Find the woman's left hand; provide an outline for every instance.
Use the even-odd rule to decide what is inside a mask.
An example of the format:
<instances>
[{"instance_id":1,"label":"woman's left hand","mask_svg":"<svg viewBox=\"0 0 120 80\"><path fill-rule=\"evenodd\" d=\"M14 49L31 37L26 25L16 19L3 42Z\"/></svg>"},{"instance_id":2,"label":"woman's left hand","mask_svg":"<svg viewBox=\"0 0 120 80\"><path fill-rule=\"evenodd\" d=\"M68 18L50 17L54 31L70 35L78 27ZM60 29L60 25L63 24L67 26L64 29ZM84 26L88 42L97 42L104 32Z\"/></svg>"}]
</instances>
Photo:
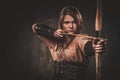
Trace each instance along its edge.
<instances>
[{"instance_id":1,"label":"woman's left hand","mask_svg":"<svg viewBox=\"0 0 120 80\"><path fill-rule=\"evenodd\" d=\"M103 53L105 50L107 41L106 43L106 39L100 38L94 38L93 41L93 47L95 52L98 53Z\"/></svg>"}]
</instances>

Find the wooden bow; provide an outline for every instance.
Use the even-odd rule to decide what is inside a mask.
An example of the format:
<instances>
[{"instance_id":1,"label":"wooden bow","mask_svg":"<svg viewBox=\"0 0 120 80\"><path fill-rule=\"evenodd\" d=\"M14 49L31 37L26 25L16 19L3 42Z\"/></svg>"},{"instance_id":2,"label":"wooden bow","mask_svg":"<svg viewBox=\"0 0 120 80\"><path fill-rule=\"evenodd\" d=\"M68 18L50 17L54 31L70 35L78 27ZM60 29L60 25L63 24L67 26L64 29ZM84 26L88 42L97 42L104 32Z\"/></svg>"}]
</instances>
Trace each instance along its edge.
<instances>
[{"instance_id":1,"label":"wooden bow","mask_svg":"<svg viewBox=\"0 0 120 80\"><path fill-rule=\"evenodd\" d=\"M102 23L102 0L97 0L97 4L96 13L95 25L96 37L101 37ZM99 53L95 52L95 56L96 66L96 80L101 80L101 55Z\"/></svg>"}]
</instances>

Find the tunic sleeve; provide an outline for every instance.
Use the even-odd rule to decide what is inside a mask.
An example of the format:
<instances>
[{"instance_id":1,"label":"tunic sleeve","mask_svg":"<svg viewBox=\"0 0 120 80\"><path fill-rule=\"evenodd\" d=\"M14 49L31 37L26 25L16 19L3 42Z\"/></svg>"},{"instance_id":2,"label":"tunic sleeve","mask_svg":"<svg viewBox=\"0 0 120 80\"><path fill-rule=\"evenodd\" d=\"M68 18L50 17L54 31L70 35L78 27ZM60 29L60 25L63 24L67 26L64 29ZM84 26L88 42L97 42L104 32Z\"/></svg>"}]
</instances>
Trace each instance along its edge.
<instances>
[{"instance_id":1,"label":"tunic sleeve","mask_svg":"<svg viewBox=\"0 0 120 80\"><path fill-rule=\"evenodd\" d=\"M78 44L80 48L81 49L83 54L87 56L88 55L89 55L93 54L92 41L93 40L89 39L87 35L83 35L79 37Z\"/></svg>"}]
</instances>

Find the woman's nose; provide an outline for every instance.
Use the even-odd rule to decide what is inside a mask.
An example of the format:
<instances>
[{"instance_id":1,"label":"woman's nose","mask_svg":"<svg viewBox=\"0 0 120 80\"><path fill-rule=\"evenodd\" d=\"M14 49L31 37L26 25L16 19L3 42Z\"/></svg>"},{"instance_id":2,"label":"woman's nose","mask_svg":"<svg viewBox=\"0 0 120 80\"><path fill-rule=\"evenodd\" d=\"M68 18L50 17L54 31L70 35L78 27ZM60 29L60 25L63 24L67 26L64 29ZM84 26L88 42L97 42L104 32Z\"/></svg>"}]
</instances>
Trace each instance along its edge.
<instances>
[{"instance_id":1,"label":"woman's nose","mask_svg":"<svg viewBox=\"0 0 120 80\"><path fill-rule=\"evenodd\" d=\"M73 28L73 23L70 23L69 27L70 25L70 28Z\"/></svg>"}]
</instances>

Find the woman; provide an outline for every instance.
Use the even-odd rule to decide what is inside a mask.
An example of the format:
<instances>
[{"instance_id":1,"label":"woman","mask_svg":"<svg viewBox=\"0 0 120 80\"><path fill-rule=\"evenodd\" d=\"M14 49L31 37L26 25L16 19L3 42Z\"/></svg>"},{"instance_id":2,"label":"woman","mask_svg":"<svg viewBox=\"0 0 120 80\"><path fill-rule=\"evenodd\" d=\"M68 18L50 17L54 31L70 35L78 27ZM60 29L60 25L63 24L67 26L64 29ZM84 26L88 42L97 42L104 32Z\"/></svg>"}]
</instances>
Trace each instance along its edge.
<instances>
[{"instance_id":1,"label":"woman","mask_svg":"<svg viewBox=\"0 0 120 80\"><path fill-rule=\"evenodd\" d=\"M82 22L82 17L80 13L77 8L76 8L72 6L68 6L63 8L60 14L60 17L58 23L58 29L56 30L44 24L40 24L36 23L32 26L33 32L36 33L40 40L42 40L46 45L49 49L51 53L53 61L54 61L55 65L55 72L54 79L52 80L86 80L86 70L88 66L89 61L88 58L89 56L94 55L95 51L96 52L102 53L104 50L104 43L105 43L104 39L100 38L91 37L85 34L81 34L81 29L83 25Z\"/></svg>"}]
</instances>

